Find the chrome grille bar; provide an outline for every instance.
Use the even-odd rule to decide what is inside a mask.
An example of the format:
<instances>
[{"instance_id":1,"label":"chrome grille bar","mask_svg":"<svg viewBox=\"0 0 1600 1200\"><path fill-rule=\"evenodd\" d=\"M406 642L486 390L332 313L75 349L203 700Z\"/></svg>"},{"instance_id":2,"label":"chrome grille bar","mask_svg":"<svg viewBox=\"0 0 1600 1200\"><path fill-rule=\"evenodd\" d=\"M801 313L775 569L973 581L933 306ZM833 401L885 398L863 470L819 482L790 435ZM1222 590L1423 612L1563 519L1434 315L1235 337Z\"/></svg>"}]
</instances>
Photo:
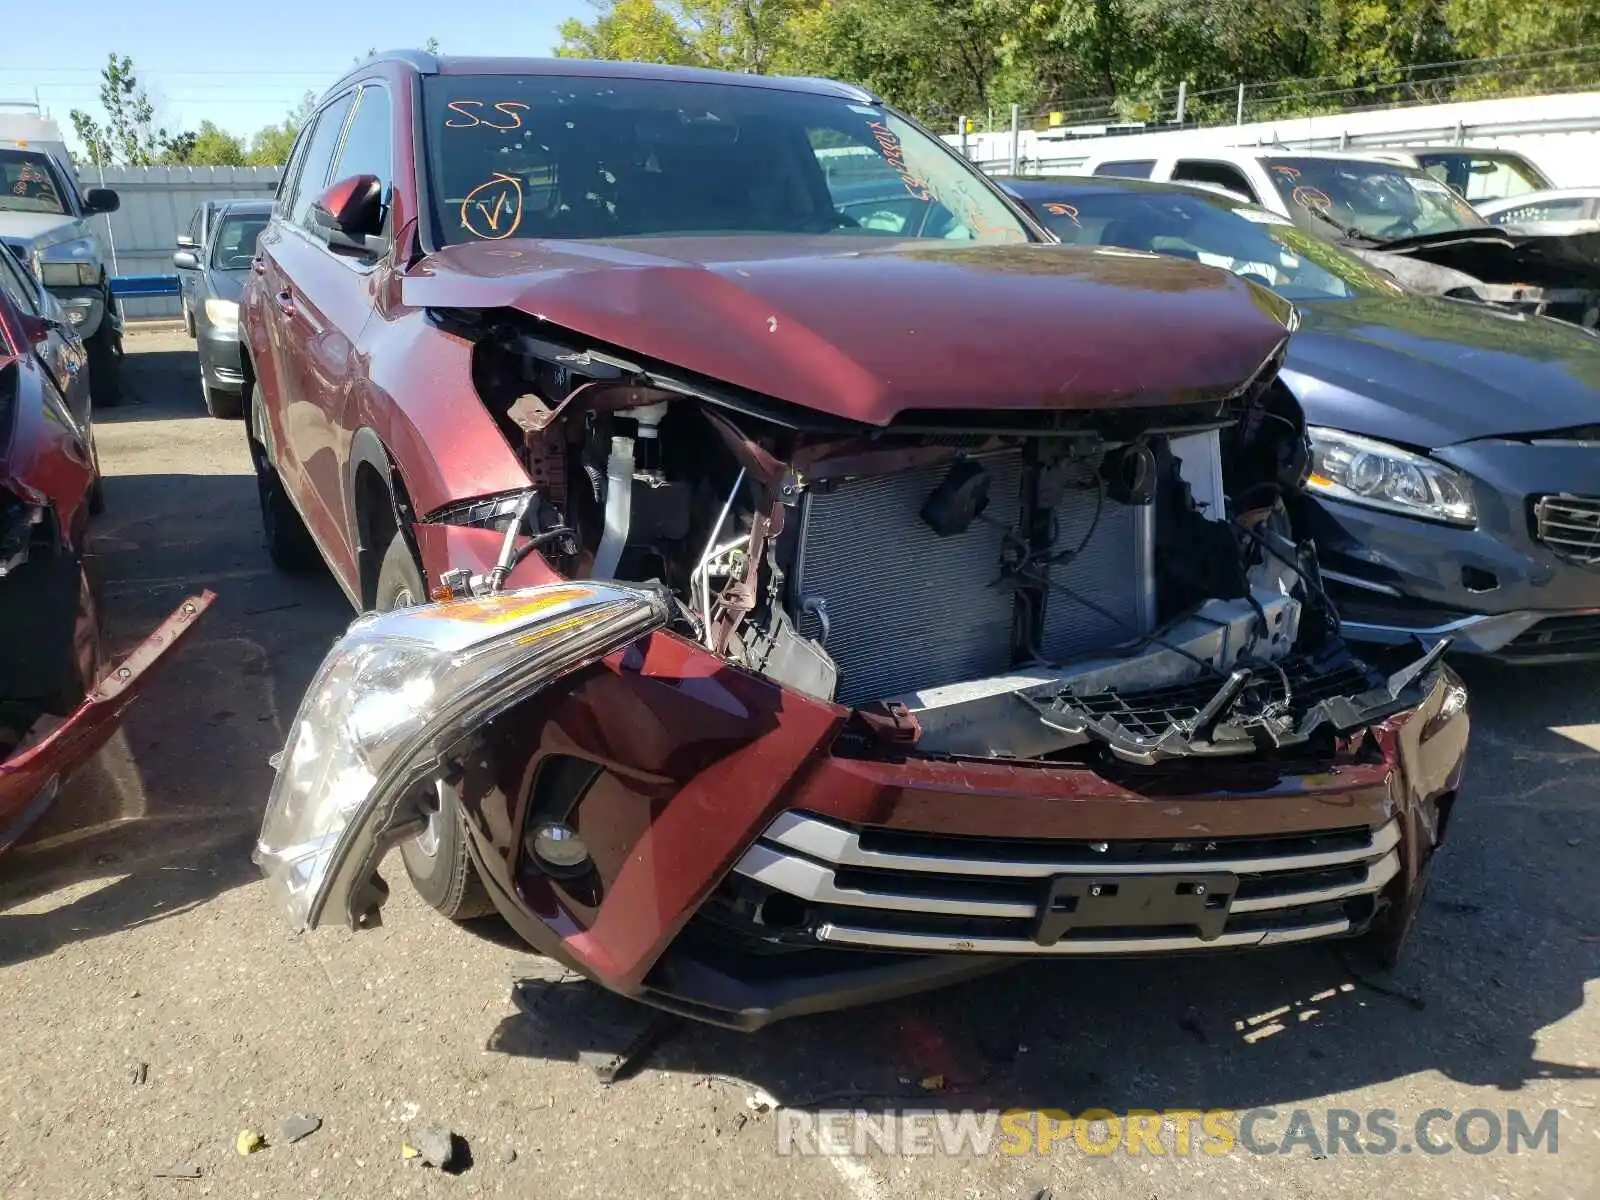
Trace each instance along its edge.
<instances>
[{"instance_id":1,"label":"chrome grille bar","mask_svg":"<svg viewBox=\"0 0 1600 1200\"><path fill-rule=\"evenodd\" d=\"M1260 946L1335 936L1350 931L1350 919L1330 913L1326 906L1377 895L1402 872L1398 819L1375 830L1345 830L1326 835L1344 842L1335 848L1315 849L1315 835L1286 838L1281 854L1261 852L1261 841L1230 857L1224 843L1217 858L1068 860L1065 855L1040 861L1002 854L961 856L962 838L942 839L949 852L898 853L864 848L858 831L800 813L781 814L733 868L736 876L818 908L810 934L825 943L889 950L1014 955L1113 955ZM1211 941L1168 928L1153 928L1146 938L1124 931L1113 937L1096 937L1088 930L1043 946L1031 936L1051 879L1170 876L1176 879L1210 873L1233 874L1240 884L1226 915L1258 926L1263 915L1278 922L1269 928L1226 928Z\"/></svg>"},{"instance_id":2,"label":"chrome grille bar","mask_svg":"<svg viewBox=\"0 0 1600 1200\"><path fill-rule=\"evenodd\" d=\"M1535 537L1558 554L1588 565L1600 565L1600 497L1575 495L1563 493L1543 496L1534 505Z\"/></svg>"},{"instance_id":3,"label":"chrome grille bar","mask_svg":"<svg viewBox=\"0 0 1600 1200\"><path fill-rule=\"evenodd\" d=\"M853 830L793 812L778 815L763 838L816 859L840 866L882 870L1012 878L1048 878L1066 875L1106 876L1119 874L1142 875L1171 871L1183 873L1204 870L1244 875L1351 865L1382 856L1399 844L1399 823L1391 822L1372 834L1367 845L1326 851L1240 859L1158 863L1136 862L1056 862L900 854L866 850Z\"/></svg>"},{"instance_id":4,"label":"chrome grille bar","mask_svg":"<svg viewBox=\"0 0 1600 1200\"><path fill-rule=\"evenodd\" d=\"M852 928L829 923L817 929L817 939L829 943L927 953L956 952L1024 956L1047 955L1072 955L1159 954L1190 951L1267 946L1337 936L1350 930L1349 920L1339 919L1283 929L1226 933L1208 942L1196 937L1159 936L1146 938L1065 939L1044 947L1031 940L1003 938L967 938L956 935L927 934Z\"/></svg>"}]
</instances>

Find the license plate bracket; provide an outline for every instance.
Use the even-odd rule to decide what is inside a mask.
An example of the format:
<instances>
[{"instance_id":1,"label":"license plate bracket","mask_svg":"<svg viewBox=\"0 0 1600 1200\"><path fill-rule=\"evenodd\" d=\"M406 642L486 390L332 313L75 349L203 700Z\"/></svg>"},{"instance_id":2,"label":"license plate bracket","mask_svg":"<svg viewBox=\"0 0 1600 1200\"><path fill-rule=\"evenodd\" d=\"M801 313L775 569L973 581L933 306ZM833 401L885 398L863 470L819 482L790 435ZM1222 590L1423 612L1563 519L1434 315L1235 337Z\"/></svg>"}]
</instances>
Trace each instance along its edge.
<instances>
[{"instance_id":1,"label":"license plate bracket","mask_svg":"<svg viewBox=\"0 0 1600 1200\"><path fill-rule=\"evenodd\" d=\"M1034 939L1041 946L1051 946L1072 931L1099 928L1156 928L1190 927L1202 941L1213 941L1224 932L1232 899L1238 888L1237 876L1223 872L1197 872L1152 875L1058 876L1051 880L1040 908Z\"/></svg>"}]
</instances>

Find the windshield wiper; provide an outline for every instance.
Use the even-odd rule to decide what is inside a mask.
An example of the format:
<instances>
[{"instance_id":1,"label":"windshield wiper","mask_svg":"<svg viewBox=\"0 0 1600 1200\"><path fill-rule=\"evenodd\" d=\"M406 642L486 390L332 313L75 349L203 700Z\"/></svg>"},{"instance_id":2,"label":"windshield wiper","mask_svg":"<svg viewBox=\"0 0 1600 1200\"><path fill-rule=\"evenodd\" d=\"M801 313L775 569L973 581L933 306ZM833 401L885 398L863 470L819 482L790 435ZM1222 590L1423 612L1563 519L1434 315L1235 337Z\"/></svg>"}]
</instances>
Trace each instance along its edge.
<instances>
[{"instance_id":1,"label":"windshield wiper","mask_svg":"<svg viewBox=\"0 0 1600 1200\"><path fill-rule=\"evenodd\" d=\"M1303 205L1305 211L1339 231L1345 240L1365 243L1374 247L1380 247L1385 244L1385 240L1368 235L1353 226L1346 226L1324 210L1313 206Z\"/></svg>"}]
</instances>

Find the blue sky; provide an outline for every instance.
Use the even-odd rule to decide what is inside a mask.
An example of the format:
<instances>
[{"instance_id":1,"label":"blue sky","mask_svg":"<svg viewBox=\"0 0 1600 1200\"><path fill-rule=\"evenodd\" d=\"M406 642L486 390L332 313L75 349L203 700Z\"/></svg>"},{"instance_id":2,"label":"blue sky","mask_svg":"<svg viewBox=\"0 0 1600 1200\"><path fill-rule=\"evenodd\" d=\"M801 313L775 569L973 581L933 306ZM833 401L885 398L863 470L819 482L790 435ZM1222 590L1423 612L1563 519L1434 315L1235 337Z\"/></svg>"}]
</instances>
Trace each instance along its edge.
<instances>
[{"instance_id":1,"label":"blue sky","mask_svg":"<svg viewBox=\"0 0 1600 1200\"><path fill-rule=\"evenodd\" d=\"M65 19L32 23L36 31L52 30L59 36L0 40L0 100L39 100L71 138L69 111L78 106L99 115L98 74L109 53L128 54L157 109L158 123L170 129L196 128L204 118L242 136L282 119L307 89L320 92L367 50L420 45L432 35L445 53L547 55L557 42L556 28L569 16L590 17L594 10L585 0L506 0L480 5L418 0L389 0L357 4L327 0L203 3L198 0L72 0L55 11Z\"/></svg>"}]
</instances>

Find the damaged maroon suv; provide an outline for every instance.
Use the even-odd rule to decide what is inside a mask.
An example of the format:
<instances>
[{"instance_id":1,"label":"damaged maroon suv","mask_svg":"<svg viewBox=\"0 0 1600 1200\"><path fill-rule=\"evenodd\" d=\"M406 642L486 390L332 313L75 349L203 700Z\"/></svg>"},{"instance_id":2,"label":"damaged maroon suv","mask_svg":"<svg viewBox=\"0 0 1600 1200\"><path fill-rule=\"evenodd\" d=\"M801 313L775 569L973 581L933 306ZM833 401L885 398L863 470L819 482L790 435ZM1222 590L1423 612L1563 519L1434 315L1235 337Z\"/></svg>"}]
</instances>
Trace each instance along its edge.
<instances>
[{"instance_id":1,"label":"damaged maroon suv","mask_svg":"<svg viewBox=\"0 0 1600 1200\"><path fill-rule=\"evenodd\" d=\"M370 61L333 88L298 140L242 307L253 448L269 552L286 568L325 561L362 616L333 648L303 701L282 756L255 857L294 924L375 924L386 893L378 862L394 846L422 896L452 918L497 911L532 945L611 988L675 1012L736 1027L929 987L1009 963L1058 956L1197 953L1353 936L1392 956L1409 925L1458 788L1467 734L1466 693L1435 650L1378 670L1345 647L1299 518L1308 455L1302 415L1275 375L1295 318L1286 301L1229 273L1169 257L1062 246L939 140L866 91L840 84L581 61L439 59L405 53Z\"/></svg>"}]
</instances>

